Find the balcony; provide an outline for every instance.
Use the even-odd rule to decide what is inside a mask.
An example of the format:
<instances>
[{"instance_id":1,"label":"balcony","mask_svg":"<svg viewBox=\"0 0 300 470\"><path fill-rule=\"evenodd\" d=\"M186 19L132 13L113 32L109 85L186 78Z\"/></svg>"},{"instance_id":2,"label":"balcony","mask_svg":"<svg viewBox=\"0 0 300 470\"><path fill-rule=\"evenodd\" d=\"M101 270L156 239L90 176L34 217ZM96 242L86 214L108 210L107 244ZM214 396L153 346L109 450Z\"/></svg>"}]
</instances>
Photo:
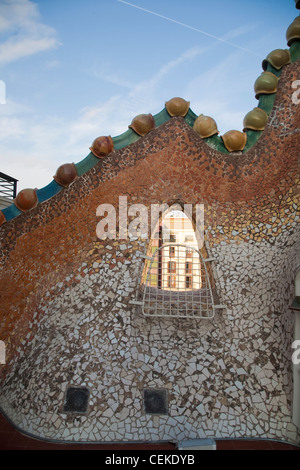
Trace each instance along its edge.
<instances>
[{"instance_id":1,"label":"balcony","mask_svg":"<svg viewBox=\"0 0 300 470\"><path fill-rule=\"evenodd\" d=\"M17 184L18 180L5 174L1 172L0 173L0 210L5 208L12 204L17 192Z\"/></svg>"}]
</instances>

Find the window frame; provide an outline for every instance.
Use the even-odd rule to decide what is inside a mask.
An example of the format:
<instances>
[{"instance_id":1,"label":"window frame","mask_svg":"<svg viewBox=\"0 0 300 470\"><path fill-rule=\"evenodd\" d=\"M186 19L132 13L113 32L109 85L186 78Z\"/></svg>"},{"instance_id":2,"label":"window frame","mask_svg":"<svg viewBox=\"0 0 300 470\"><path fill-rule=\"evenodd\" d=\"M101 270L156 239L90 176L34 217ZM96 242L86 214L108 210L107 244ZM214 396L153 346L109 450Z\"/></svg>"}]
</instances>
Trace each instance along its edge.
<instances>
[{"instance_id":1,"label":"window frame","mask_svg":"<svg viewBox=\"0 0 300 470\"><path fill-rule=\"evenodd\" d=\"M169 275L167 279L167 287L170 288L176 288L177 286L177 277L174 275Z\"/></svg>"},{"instance_id":2,"label":"window frame","mask_svg":"<svg viewBox=\"0 0 300 470\"><path fill-rule=\"evenodd\" d=\"M195 275L195 280L193 275L185 276L184 268L182 273L176 272L177 282L176 288L163 287L159 284L156 289L150 286L149 279L152 265L156 263L159 258L162 254L163 250L172 245L164 244L156 249L152 256L147 270L142 302L142 312L144 316L153 318L157 317L174 318L212 319L215 314L215 308L225 308L221 305L215 305L212 289L210 277L208 273L205 260L202 255L200 250L196 248L181 244L176 244L176 251L185 250L182 254L182 258L184 263L186 258L186 250L190 247L193 257L193 267L198 273L198 266L200 274ZM184 286L187 281L185 277L189 278L188 287L181 288L179 277L184 275ZM168 260L167 265L173 272L175 266L168 263L174 263L174 260ZM174 272L165 273L170 279ZM172 282L167 277L165 286Z\"/></svg>"},{"instance_id":3,"label":"window frame","mask_svg":"<svg viewBox=\"0 0 300 470\"><path fill-rule=\"evenodd\" d=\"M175 246L173 245L172 244L169 248L169 257L172 258L176 256L175 250Z\"/></svg>"}]
</instances>

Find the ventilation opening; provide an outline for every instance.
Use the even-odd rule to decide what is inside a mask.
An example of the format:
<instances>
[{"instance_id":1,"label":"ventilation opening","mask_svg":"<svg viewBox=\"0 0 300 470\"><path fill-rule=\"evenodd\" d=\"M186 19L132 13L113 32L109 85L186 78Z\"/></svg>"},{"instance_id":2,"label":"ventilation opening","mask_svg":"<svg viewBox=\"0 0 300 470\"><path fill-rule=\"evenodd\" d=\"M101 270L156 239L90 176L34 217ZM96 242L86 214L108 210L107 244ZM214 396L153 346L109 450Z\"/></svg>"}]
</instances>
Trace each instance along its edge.
<instances>
[{"instance_id":1,"label":"ventilation opening","mask_svg":"<svg viewBox=\"0 0 300 470\"><path fill-rule=\"evenodd\" d=\"M67 389L63 411L66 412L86 413L87 411L89 396L89 390L84 387L70 387Z\"/></svg>"},{"instance_id":2,"label":"ventilation opening","mask_svg":"<svg viewBox=\"0 0 300 470\"><path fill-rule=\"evenodd\" d=\"M144 409L146 414L159 414L168 415L168 399L167 390L161 389L163 390L145 389L144 392Z\"/></svg>"}]
</instances>

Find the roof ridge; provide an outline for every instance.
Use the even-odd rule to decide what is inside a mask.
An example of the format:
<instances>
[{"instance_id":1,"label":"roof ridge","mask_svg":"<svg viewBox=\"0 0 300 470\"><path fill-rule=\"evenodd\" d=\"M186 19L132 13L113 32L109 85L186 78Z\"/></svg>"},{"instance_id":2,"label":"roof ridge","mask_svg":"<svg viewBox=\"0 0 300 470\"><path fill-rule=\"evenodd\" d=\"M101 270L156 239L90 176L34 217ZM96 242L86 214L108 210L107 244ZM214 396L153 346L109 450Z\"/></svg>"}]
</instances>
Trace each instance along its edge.
<instances>
[{"instance_id":1,"label":"roof ridge","mask_svg":"<svg viewBox=\"0 0 300 470\"><path fill-rule=\"evenodd\" d=\"M124 148L140 139L154 129L176 116L182 116L185 121L209 146L223 154L239 151L245 153L257 142L266 126L270 114L273 108L282 69L300 59L300 16L297 16L288 28L286 34L288 49L274 49L262 62L263 71L254 84L255 97L258 101L258 105L245 116L243 122L243 131L231 130L220 136L215 120L211 117L202 114L198 115L190 108L190 102L178 97L173 98L166 102L164 108L154 116L150 113L137 115L128 127L127 131L115 137L107 136L96 137L90 148L90 153L82 160L76 164L70 163L62 164L57 170L52 182L40 189L27 188L20 191L10 206L0 210L0 226L6 222L13 219L22 213L34 208L38 204L51 198L74 181L77 177L81 176L98 163L100 158L104 158L114 150L118 150ZM299 1L295 7L300 8Z\"/></svg>"}]
</instances>

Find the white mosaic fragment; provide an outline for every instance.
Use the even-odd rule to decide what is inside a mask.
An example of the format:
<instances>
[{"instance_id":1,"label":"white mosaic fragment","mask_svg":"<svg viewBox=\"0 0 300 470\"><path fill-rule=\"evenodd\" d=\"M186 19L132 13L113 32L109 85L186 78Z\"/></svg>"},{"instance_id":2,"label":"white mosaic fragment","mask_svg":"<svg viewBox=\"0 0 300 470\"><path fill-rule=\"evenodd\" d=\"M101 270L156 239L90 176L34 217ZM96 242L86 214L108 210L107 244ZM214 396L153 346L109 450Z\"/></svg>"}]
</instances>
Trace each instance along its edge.
<instances>
[{"instance_id":1,"label":"white mosaic fragment","mask_svg":"<svg viewBox=\"0 0 300 470\"><path fill-rule=\"evenodd\" d=\"M290 410L287 398L290 385L287 367L276 369L268 356L270 351L276 353L280 339L284 342L292 330L292 322L287 315L280 319L274 312L282 311L281 300L274 301L274 289L282 288L282 297L286 288L277 282L285 262L280 260L280 247L258 246L254 244L237 245L224 243L214 248L214 257L219 260L214 272L219 291L228 309L206 326L190 323L186 326L166 320L150 324L128 308L126 297L136 291L139 270L142 262L137 256L126 263L119 263L112 273L103 262L94 262L90 269L85 263L82 267L78 285L67 289L62 294L41 307L42 315L34 314L33 321L38 333L24 353L28 338L19 346L20 358L15 364L23 378L28 373L30 387L21 381L15 384L12 373L7 379L9 397L0 397L0 404L5 407L6 399L15 405L15 410L12 414L17 422L46 436L58 436L65 440L109 441L114 440L159 440L214 437L218 436L281 437L297 438L295 428L291 425ZM88 385L91 391L88 416L93 418L94 422L82 419L74 426L65 424L69 418L60 412L66 388L71 383L79 386ZM142 401L142 389L151 387L167 389L169 394L169 416L145 417ZM31 415L24 413L26 400L34 401L35 408ZM111 262L116 256L112 246L107 245ZM274 273L266 273L265 269L272 262L274 266ZM286 326L281 338L279 331L282 323ZM119 247L120 254L128 248L125 244ZM246 267L241 262L241 257L249 260ZM77 277L68 275L65 282ZM274 390L281 396L271 397ZM245 423L240 417L246 416Z\"/></svg>"}]
</instances>

